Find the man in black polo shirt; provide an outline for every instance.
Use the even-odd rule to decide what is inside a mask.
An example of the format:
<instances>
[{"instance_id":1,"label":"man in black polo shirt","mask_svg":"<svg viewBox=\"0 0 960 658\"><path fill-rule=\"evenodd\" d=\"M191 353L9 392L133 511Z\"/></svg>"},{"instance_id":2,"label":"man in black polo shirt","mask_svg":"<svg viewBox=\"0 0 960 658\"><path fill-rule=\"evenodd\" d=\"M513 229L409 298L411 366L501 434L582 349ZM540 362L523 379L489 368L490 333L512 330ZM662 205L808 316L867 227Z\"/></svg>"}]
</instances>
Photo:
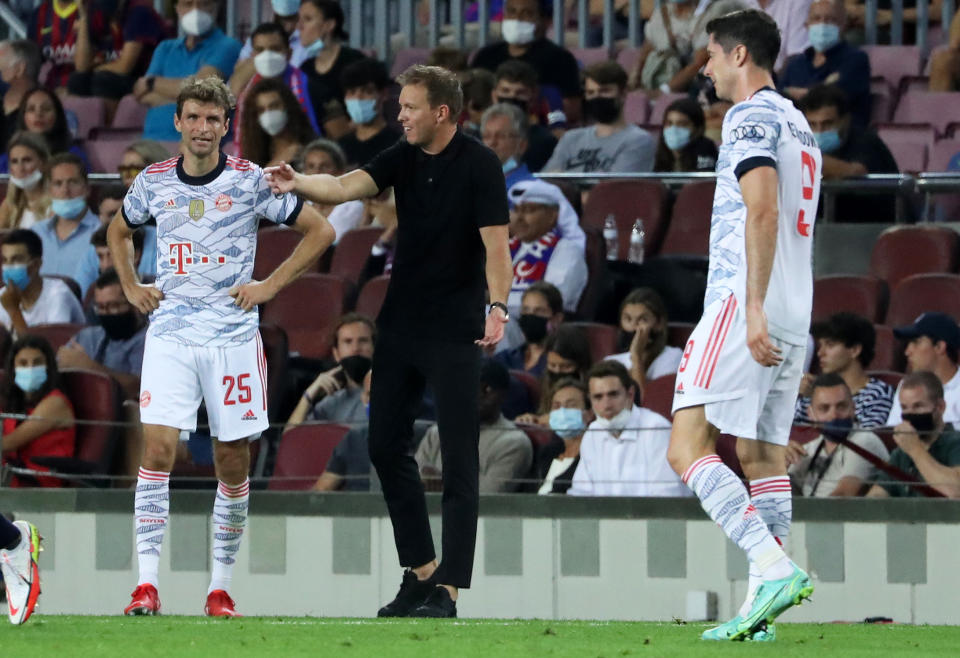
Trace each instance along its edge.
<instances>
[{"instance_id":1,"label":"man in black polo shirt","mask_svg":"<svg viewBox=\"0 0 960 658\"><path fill-rule=\"evenodd\" d=\"M398 215L397 247L389 287L378 321L378 338L374 354L369 443L371 460L379 476L392 521L401 566L407 567L398 596L379 611L378 616L455 617L457 589L471 584L478 510L478 408L480 347L493 346L502 338L507 316L505 304L513 276L508 245L508 213L504 179L498 157L481 143L458 132L456 121L464 104L459 83L453 73L440 68L416 65L401 75L400 114L405 139L382 152L363 168L337 178L327 175L303 176L285 164L267 170L274 193L294 191L315 202L329 204L373 196L393 185ZM427 382L434 393L443 454L442 562L437 565L422 485L412 449L413 422ZM492 307L484 322L484 274Z\"/></svg>"}]
</instances>

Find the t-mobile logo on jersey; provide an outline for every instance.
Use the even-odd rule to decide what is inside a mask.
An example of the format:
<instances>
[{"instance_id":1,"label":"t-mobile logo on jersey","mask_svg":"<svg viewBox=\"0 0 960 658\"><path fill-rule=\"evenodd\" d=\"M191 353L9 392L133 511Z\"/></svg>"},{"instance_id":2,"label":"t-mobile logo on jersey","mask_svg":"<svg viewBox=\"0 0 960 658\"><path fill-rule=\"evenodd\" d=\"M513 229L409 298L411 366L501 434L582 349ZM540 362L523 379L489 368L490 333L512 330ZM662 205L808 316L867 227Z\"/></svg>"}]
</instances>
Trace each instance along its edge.
<instances>
[{"instance_id":1,"label":"t-mobile logo on jersey","mask_svg":"<svg viewBox=\"0 0 960 658\"><path fill-rule=\"evenodd\" d=\"M182 242L180 243L171 243L169 263L176 266L176 270L172 274L176 276L186 276L188 273L184 266L196 264L224 264L226 260L225 256L212 254L197 255L193 255L193 244L189 242Z\"/></svg>"}]
</instances>

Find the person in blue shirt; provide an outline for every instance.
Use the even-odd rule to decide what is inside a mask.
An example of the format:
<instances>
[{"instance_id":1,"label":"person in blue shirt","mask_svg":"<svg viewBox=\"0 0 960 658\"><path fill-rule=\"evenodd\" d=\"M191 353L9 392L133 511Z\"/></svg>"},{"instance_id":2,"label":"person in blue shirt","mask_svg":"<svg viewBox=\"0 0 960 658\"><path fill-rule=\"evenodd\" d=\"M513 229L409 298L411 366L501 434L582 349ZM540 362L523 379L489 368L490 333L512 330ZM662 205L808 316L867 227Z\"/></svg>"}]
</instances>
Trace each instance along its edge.
<instances>
[{"instance_id":1,"label":"person in blue shirt","mask_svg":"<svg viewBox=\"0 0 960 658\"><path fill-rule=\"evenodd\" d=\"M146 74L135 83L133 93L140 102L149 107L144 127L143 137L163 141L179 141L180 137L174 127L175 102L182 80L190 76L203 77L216 76L227 80L232 73L241 49L240 42L226 35L214 22L219 9L219 0L178 0L176 10L180 26L186 36L162 41L155 50Z\"/></svg>"}]
</instances>

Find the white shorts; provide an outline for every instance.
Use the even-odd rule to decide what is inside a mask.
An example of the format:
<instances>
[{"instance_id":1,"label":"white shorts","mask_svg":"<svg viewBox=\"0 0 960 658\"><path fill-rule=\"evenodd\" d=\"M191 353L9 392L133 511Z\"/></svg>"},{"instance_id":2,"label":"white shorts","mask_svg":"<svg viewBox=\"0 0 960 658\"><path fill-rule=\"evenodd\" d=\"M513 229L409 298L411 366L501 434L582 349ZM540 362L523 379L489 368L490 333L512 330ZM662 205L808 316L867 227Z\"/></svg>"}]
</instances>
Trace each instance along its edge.
<instances>
[{"instance_id":1,"label":"white shorts","mask_svg":"<svg viewBox=\"0 0 960 658\"><path fill-rule=\"evenodd\" d=\"M245 344L226 347L192 347L146 335L141 378L140 412L141 422L195 431L197 422L197 412L202 399L206 402L211 435L223 442L255 437L268 428L266 383L267 371L262 341L258 331L256 336Z\"/></svg>"},{"instance_id":2,"label":"white shorts","mask_svg":"<svg viewBox=\"0 0 960 658\"><path fill-rule=\"evenodd\" d=\"M760 440L778 445L786 445L791 430L807 345L793 345L771 336L771 342L781 350L782 361L778 366L764 367L754 360L746 344L746 317L735 296L731 296L714 303L707 309L688 340L678 370L673 401L673 411L687 407L703 405L707 421L724 433L741 438Z\"/></svg>"}]
</instances>

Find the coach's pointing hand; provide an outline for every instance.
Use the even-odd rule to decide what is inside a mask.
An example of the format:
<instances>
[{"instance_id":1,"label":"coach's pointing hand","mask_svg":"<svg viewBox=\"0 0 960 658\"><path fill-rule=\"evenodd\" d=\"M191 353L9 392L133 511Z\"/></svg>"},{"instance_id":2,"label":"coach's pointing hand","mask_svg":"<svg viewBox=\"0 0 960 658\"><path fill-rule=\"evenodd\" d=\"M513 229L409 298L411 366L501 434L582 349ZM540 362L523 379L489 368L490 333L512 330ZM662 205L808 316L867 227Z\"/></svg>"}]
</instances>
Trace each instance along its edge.
<instances>
[{"instance_id":1,"label":"coach's pointing hand","mask_svg":"<svg viewBox=\"0 0 960 658\"><path fill-rule=\"evenodd\" d=\"M766 315L761 306L748 306L746 311L747 325L747 345L755 361L766 367L777 365L782 361L781 350L771 342L768 332Z\"/></svg>"},{"instance_id":2,"label":"coach's pointing hand","mask_svg":"<svg viewBox=\"0 0 960 658\"><path fill-rule=\"evenodd\" d=\"M125 295L130 303L140 312L146 315L159 307L159 303L164 297L164 293L153 285L146 285L137 283L128 289L124 290Z\"/></svg>"},{"instance_id":3,"label":"coach's pointing hand","mask_svg":"<svg viewBox=\"0 0 960 658\"><path fill-rule=\"evenodd\" d=\"M296 173L292 167L286 163L282 162L277 166L269 167L264 170L268 182L273 193L278 194L283 194L293 192L295 188L295 179Z\"/></svg>"},{"instance_id":4,"label":"coach's pointing hand","mask_svg":"<svg viewBox=\"0 0 960 658\"><path fill-rule=\"evenodd\" d=\"M250 311L260 304L267 302L274 297L275 293L266 282L252 281L242 285L232 287L227 293L234 298L236 305L241 307L245 311Z\"/></svg>"}]
</instances>

